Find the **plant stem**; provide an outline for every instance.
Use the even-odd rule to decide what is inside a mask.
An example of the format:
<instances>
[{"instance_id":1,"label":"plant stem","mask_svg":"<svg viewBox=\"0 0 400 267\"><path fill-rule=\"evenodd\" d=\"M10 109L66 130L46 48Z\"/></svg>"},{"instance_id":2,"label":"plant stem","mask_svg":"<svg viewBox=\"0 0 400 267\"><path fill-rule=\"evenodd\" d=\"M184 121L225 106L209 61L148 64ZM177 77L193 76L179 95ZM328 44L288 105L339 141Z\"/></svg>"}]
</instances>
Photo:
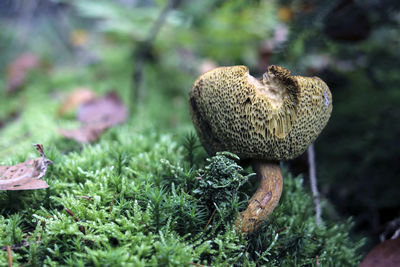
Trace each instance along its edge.
<instances>
[{"instance_id":1,"label":"plant stem","mask_svg":"<svg viewBox=\"0 0 400 267\"><path fill-rule=\"evenodd\" d=\"M178 5L179 1L175 0L169 0L165 6L162 10L154 23L150 29L149 33L147 37L139 46L136 53L134 53L135 67L132 76L132 95L133 99L132 103L136 104L141 103L144 99L144 92L142 87L143 73L144 66L146 62L149 58L149 56L153 47L153 44L158 34L165 22L167 18L168 13L174 8Z\"/></svg>"},{"instance_id":2,"label":"plant stem","mask_svg":"<svg viewBox=\"0 0 400 267\"><path fill-rule=\"evenodd\" d=\"M316 214L316 220L317 226L319 226L320 227L322 222L321 217L321 211L320 196L317 185L316 170L315 157L314 146L315 145L311 144L308 149L309 174L311 187L311 188L313 196Z\"/></svg>"},{"instance_id":3,"label":"plant stem","mask_svg":"<svg viewBox=\"0 0 400 267\"><path fill-rule=\"evenodd\" d=\"M211 221L214 216L217 209L215 208L210 217L206 225L203 230L204 232L206 230Z\"/></svg>"},{"instance_id":4,"label":"plant stem","mask_svg":"<svg viewBox=\"0 0 400 267\"><path fill-rule=\"evenodd\" d=\"M7 245L8 261L8 266L11 267L13 266L12 251L10 246L8 245Z\"/></svg>"},{"instance_id":5,"label":"plant stem","mask_svg":"<svg viewBox=\"0 0 400 267\"><path fill-rule=\"evenodd\" d=\"M283 180L279 162L275 161L264 161L258 160L253 162L253 170L255 171L260 182L256 192L249 201L249 204L246 210L241 213L235 223L242 231L249 234L258 228L261 224L272 212L278 203L282 192Z\"/></svg>"}]
</instances>

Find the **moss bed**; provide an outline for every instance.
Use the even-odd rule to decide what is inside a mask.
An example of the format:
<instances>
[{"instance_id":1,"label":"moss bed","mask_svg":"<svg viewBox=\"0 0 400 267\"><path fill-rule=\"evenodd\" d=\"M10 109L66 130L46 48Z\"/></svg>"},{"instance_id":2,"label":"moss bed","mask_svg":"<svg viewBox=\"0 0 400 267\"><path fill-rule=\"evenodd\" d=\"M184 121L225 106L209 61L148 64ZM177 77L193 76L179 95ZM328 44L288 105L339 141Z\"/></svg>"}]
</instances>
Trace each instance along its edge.
<instances>
[{"instance_id":1,"label":"moss bed","mask_svg":"<svg viewBox=\"0 0 400 267\"><path fill-rule=\"evenodd\" d=\"M31 143L40 143L44 145L47 157L54 162L44 178L50 185L49 189L30 191L0 191L0 266L8 266L6 245L11 245L14 264L28 266L277 266L357 266L361 256L359 252L364 241L350 237L351 220L335 221L325 218L321 228L316 225L311 193L303 185L303 177L293 177L284 167L284 182L283 195L277 208L257 232L247 237L238 232L233 224L238 212L244 208L256 185L251 169L239 166L235 155L222 153L207 159L204 150L199 145L188 115L187 92L174 94L172 102L168 92L163 92L148 70L149 87L146 105L131 108L131 115L126 123L110 129L95 144L83 145L61 138L56 128L76 126L73 118L58 118L56 112L60 104L57 92L64 93L76 86L88 85L101 94L114 87L128 105L129 72L123 72L112 63L82 70L54 70L46 74L33 74L25 90L12 97L1 95L0 110L3 116L17 110L19 115L0 129L0 165L16 164L30 157L37 157ZM189 89L194 77L189 77L185 85ZM104 79L99 81L99 72Z\"/></svg>"}]
</instances>

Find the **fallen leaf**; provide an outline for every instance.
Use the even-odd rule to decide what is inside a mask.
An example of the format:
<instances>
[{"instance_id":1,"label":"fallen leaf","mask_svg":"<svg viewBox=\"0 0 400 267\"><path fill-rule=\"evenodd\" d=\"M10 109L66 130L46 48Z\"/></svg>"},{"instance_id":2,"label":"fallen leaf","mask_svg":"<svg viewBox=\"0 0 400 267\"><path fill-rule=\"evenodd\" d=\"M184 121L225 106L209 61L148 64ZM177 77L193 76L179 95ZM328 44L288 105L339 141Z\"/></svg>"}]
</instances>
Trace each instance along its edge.
<instances>
[{"instance_id":1,"label":"fallen leaf","mask_svg":"<svg viewBox=\"0 0 400 267\"><path fill-rule=\"evenodd\" d=\"M363 260L359 266L360 267L396 267L400 266L400 239L391 239L383 242L378 245L371 250Z\"/></svg>"},{"instance_id":2,"label":"fallen leaf","mask_svg":"<svg viewBox=\"0 0 400 267\"><path fill-rule=\"evenodd\" d=\"M39 152L42 157L34 159L29 159L24 162L15 165L9 166L0 166L0 190L22 190L41 189L50 187L45 181L40 179L44 176L47 170L47 166L53 162L45 157L43 149L43 145L39 144L34 144L35 147Z\"/></svg>"},{"instance_id":3,"label":"fallen leaf","mask_svg":"<svg viewBox=\"0 0 400 267\"><path fill-rule=\"evenodd\" d=\"M82 127L78 129L59 129L59 131L64 137L75 140L82 143L88 143L97 141L100 135L107 129L126 120L128 113L126 108L118 97L114 92L110 92L105 97L94 99L85 103L78 109L77 118L82 124Z\"/></svg>"},{"instance_id":4,"label":"fallen leaf","mask_svg":"<svg viewBox=\"0 0 400 267\"><path fill-rule=\"evenodd\" d=\"M65 100L59 109L58 112L59 115L62 116L74 110L78 107L87 102L95 99L97 97L96 96L95 92L88 88L82 87L78 87L71 92Z\"/></svg>"},{"instance_id":5,"label":"fallen leaf","mask_svg":"<svg viewBox=\"0 0 400 267\"><path fill-rule=\"evenodd\" d=\"M24 85L27 74L29 71L39 66L40 62L39 58L35 54L31 53L24 53L15 59L11 64L8 69L7 75L8 83L8 89L7 89L9 93L13 92L19 89Z\"/></svg>"},{"instance_id":6,"label":"fallen leaf","mask_svg":"<svg viewBox=\"0 0 400 267\"><path fill-rule=\"evenodd\" d=\"M97 141L102 132L106 130L109 127L99 125L97 126L94 125L90 126L82 126L81 128L77 129L59 129L60 134L67 138L72 139L78 142L83 143L88 143L92 142Z\"/></svg>"},{"instance_id":7,"label":"fallen leaf","mask_svg":"<svg viewBox=\"0 0 400 267\"><path fill-rule=\"evenodd\" d=\"M109 127L123 122L127 119L127 110L115 92L110 92L104 97L100 98L84 103L78 110L77 119L81 122L88 125L104 125Z\"/></svg>"}]
</instances>

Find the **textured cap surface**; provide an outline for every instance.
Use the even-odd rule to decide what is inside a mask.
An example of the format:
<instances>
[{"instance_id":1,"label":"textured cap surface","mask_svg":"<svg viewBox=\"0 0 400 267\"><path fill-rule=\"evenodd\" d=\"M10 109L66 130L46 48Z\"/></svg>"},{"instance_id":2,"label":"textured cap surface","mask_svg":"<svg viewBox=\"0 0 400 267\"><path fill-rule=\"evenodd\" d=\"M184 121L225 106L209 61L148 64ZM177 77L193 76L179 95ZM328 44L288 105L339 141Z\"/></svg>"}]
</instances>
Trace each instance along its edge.
<instances>
[{"instance_id":1,"label":"textured cap surface","mask_svg":"<svg viewBox=\"0 0 400 267\"><path fill-rule=\"evenodd\" d=\"M190 108L193 122L200 139L209 155L219 151L231 151L243 159L255 159L286 160L296 157L305 151L310 144L315 140L328 121L332 110L332 98L328 86L318 77L312 77L291 76L289 70L279 66L270 66L261 81L251 76L246 66L234 66L217 68L202 75L196 80L189 94Z\"/></svg>"}]
</instances>

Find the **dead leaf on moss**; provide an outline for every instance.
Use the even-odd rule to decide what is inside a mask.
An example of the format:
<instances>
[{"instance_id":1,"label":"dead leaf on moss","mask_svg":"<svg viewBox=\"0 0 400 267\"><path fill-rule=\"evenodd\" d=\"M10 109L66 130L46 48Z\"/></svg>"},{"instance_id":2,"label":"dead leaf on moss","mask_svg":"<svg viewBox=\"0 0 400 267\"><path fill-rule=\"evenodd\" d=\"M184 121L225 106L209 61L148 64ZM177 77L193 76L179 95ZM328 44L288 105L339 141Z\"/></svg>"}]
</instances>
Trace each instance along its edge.
<instances>
[{"instance_id":1,"label":"dead leaf on moss","mask_svg":"<svg viewBox=\"0 0 400 267\"><path fill-rule=\"evenodd\" d=\"M400 239L391 239L383 242L379 244L370 251L365 257L359 266L360 267L378 267L382 266L389 267L396 267L400 266Z\"/></svg>"},{"instance_id":2,"label":"dead leaf on moss","mask_svg":"<svg viewBox=\"0 0 400 267\"><path fill-rule=\"evenodd\" d=\"M8 69L7 75L8 83L8 89L7 89L9 93L13 92L19 89L24 85L27 74L29 71L39 66L40 62L39 58L33 53L24 53L15 59L11 64Z\"/></svg>"},{"instance_id":3,"label":"dead leaf on moss","mask_svg":"<svg viewBox=\"0 0 400 267\"><path fill-rule=\"evenodd\" d=\"M92 90L89 88L81 87L77 87L79 88L74 89L67 97L59 109L58 112L59 115L62 116L70 112L71 112L83 104L96 98L96 93Z\"/></svg>"},{"instance_id":4,"label":"dead leaf on moss","mask_svg":"<svg viewBox=\"0 0 400 267\"><path fill-rule=\"evenodd\" d=\"M78 129L59 129L60 134L67 138L72 139L78 142L83 143L88 143L92 142L97 141L102 132L106 130L109 127L99 125L95 126L93 125L91 126L84 126Z\"/></svg>"},{"instance_id":5,"label":"dead leaf on moss","mask_svg":"<svg viewBox=\"0 0 400 267\"><path fill-rule=\"evenodd\" d=\"M43 145L39 144L34 144L35 147L39 152L42 157L34 159L29 159L24 162L15 165L9 166L0 166L0 190L23 190L42 189L50 187L45 181L40 179L44 176L47 170L47 166L53 162L46 158L43 149Z\"/></svg>"},{"instance_id":6,"label":"dead leaf on moss","mask_svg":"<svg viewBox=\"0 0 400 267\"><path fill-rule=\"evenodd\" d=\"M118 97L115 92L110 92L104 97L95 99L85 103L78 109L77 118L82 124L82 128L69 130L65 129L60 129L59 131L64 137L75 140L82 143L89 143L98 140L99 136L107 129L126 120L128 113L126 108Z\"/></svg>"},{"instance_id":7,"label":"dead leaf on moss","mask_svg":"<svg viewBox=\"0 0 400 267\"><path fill-rule=\"evenodd\" d=\"M105 96L85 103L79 108L78 112L77 119L81 122L88 125L101 125L112 126L121 123L125 121L127 117L127 110L115 92L110 92Z\"/></svg>"}]
</instances>

